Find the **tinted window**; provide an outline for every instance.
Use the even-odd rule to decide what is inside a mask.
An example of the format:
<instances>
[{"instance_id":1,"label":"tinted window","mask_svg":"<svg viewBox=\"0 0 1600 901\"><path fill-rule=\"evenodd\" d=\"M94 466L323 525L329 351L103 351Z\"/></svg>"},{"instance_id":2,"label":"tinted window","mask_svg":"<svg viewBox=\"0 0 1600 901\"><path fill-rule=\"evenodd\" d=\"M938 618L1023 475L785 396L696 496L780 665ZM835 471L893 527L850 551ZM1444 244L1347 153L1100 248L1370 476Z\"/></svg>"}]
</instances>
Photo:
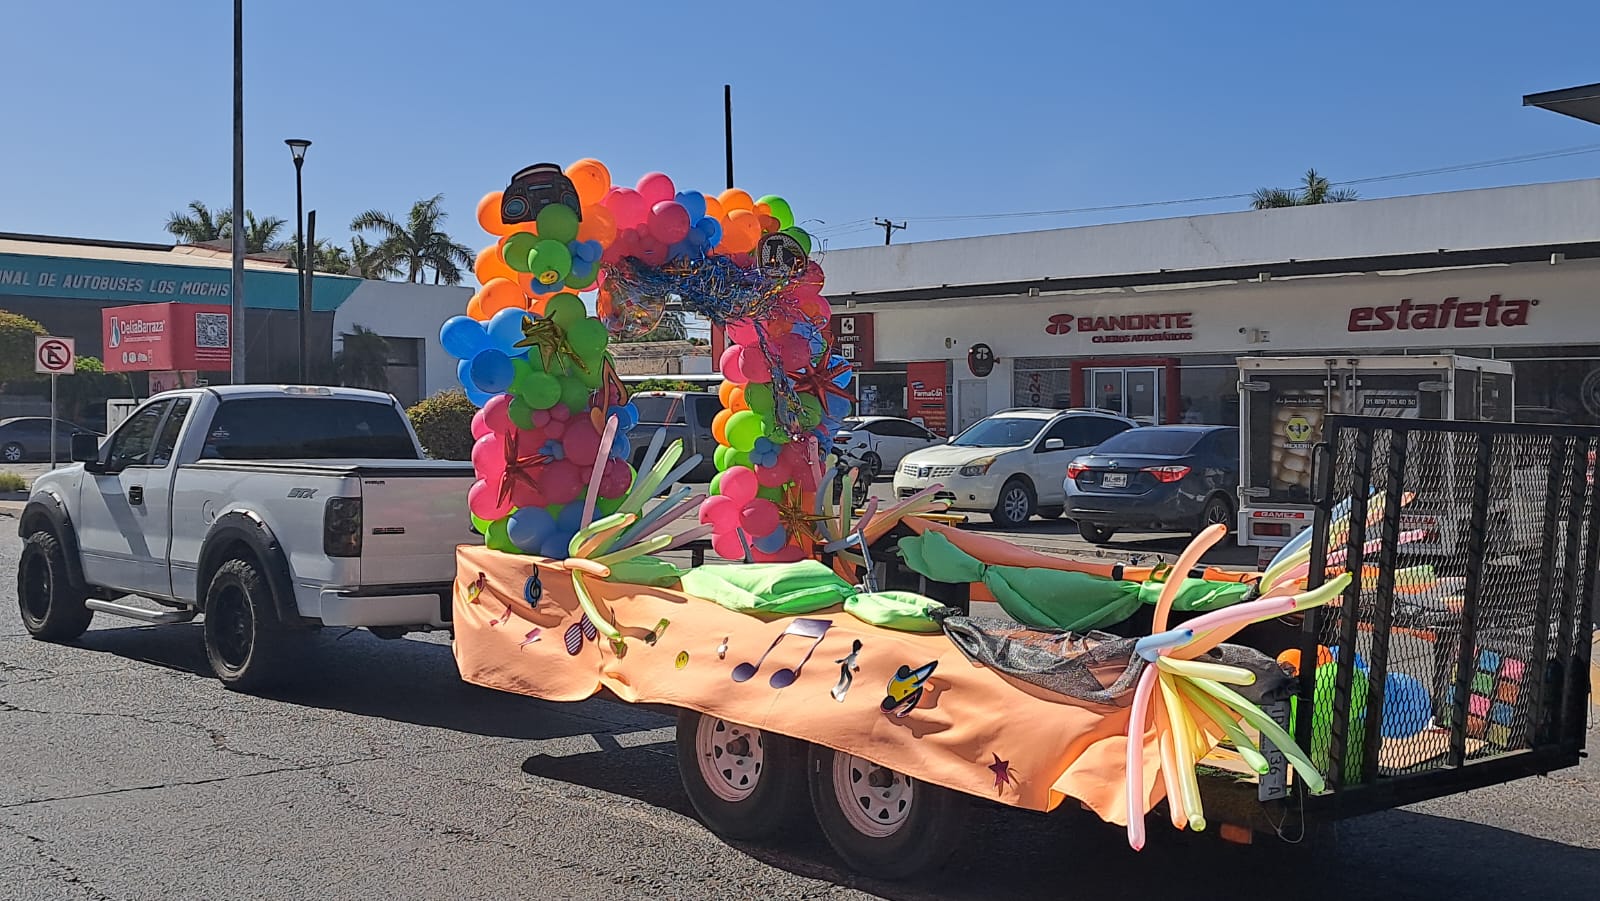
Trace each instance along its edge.
<instances>
[{"instance_id":1,"label":"tinted window","mask_svg":"<svg viewBox=\"0 0 1600 901\"><path fill-rule=\"evenodd\" d=\"M155 451L152 458L152 466L166 466L171 460L183 425L192 405L192 399L188 397L181 397L174 402L172 409L161 429L161 433L155 445Z\"/></svg>"},{"instance_id":2,"label":"tinted window","mask_svg":"<svg viewBox=\"0 0 1600 901\"><path fill-rule=\"evenodd\" d=\"M1070 417L1056 421L1044 435L1038 450L1044 450L1043 444L1051 439L1058 439L1062 440L1066 448L1075 448L1087 446L1095 442L1088 440L1088 429L1089 423L1087 417Z\"/></svg>"},{"instance_id":3,"label":"tinted window","mask_svg":"<svg viewBox=\"0 0 1600 901\"><path fill-rule=\"evenodd\" d=\"M1114 436L1130 429L1130 425L1121 421L1104 417L1083 417L1082 421L1086 443L1082 446L1095 446Z\"/></svg>"},{"instance_id":4,"label":"tinted window","mask_svg":"<svg viewBox=\"0 0 1600 901\"><path fill-rule=\"evenodd\" d=\"M397 410L389 404L356 400L297 397L230 400L223 403L209 426L203 457L210 459L254 460L359 458L376 459L418 459L418 455L407 427Z\"/></svg>"},{"instance_id":5,"label":"tinted window","mask_svg":"<svg viewBox=\"0 0 1600 901\"><path fill-rule=\"evenodd\" d=\"M1239 458L1239 432L1235 429L1225 429L1210 433L1201 447L1201 451L1219 460L1236 464Z\"/></svg>"},{"instance_id":6,"label":"tinted window","mask_svg":"<svg viewBox=\"0 0 1600 901\"><path fill-rule=\"evenodd\" d=\"M1034 418L1005 417L985 419L975 424L951 442L952 446L973 447L1024 447L1037 436L1046 420Z\"/></svg>"},{"instance_id":7,"label":"tinted window","mask_svg":"<svg viewBox=\"0 0 1600 901\"><path fill-rule=\"evenodd\" d=\"M698 424L703 428L709 428L716 415L723 409L719 397L701 395L694 398L694 402Z\"/></svg>"},{"instance_id":8,"label":"tinted window","mask_svg":"<svg viewBox=\"0 0 1600 901\"><path fill-rule=\"evenodd\" d=\"M1108 439L1095 450L1102 454L1115 454L1181 455L1190 453L1207 433L1182 429L1155 428L1130 429Z\"/></svg>"},{"instance_id":9,"label":"tinted window","mask_svg":"<svg viewBox=\"0 0 1600 901\"><path fill-rule=\"evenodd\" d=\"M912 422L900 420L887 420L880 423L877 432L886 436L910 438L927 438L929 434L926 430Z\"/></svg>"},{"instance_id":10,"label":"tinted window","mask_svg":"<svg viewBox=\"0 0 1600 901\"><path fill-rule=\"evenodd\" d=\"M112 469L146 465L161 419L171 402L162 402L142 408L119 428L112 440L106 464Z\"/></svg>"},{"instance_id":11,"label":"tinted window","mask_svg":"<svg viewBox=\"0 0 1600 901\"><path fill-rule=\"evenodd\" d=\"M635 395L630 399L639 412L639 422L658 425L665 424L684 424L686 420L681 397L662 395Z\"/></svg>"}]
</instances>

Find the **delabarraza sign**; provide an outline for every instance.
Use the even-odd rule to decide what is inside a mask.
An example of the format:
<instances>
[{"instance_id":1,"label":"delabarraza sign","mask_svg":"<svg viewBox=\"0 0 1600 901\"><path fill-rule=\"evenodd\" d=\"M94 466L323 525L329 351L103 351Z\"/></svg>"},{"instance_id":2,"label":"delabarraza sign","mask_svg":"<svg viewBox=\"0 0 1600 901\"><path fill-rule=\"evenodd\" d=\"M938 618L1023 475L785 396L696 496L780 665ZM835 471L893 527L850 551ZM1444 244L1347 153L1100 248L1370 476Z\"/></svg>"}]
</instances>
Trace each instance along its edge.
<instances>
[{"instance_id":1,"label":"delabarraza sign","mask_svg":"<svg viewBox=\"0 0 1600 901\"><path fill-rule=\"evenodd\" d=\"M0 254L0 296L6 295L133 303L171 302L226 303L231 299L231 271L224 267L180 266L163 264L12 254ZM245 299L250 309L297 310L297 273L290 269L279 271L245 270ZM362 282L357 278L317 274L314 279L313 310L327 312L336 310Z\"/></svg>"}]
</instances>

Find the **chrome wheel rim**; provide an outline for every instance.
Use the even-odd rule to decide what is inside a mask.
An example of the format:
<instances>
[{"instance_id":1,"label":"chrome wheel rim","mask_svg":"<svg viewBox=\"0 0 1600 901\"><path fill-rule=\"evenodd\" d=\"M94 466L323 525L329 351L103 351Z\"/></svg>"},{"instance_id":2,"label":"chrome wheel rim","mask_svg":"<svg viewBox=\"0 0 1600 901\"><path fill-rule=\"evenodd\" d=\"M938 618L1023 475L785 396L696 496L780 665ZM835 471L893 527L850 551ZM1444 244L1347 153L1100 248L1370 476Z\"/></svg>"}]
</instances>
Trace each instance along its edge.
<instances>
[{"instance_id":1,"label":"chrome wheel rim","mask_svg":"<svg viewBox=\"0 0 1600 901\"><path fill-rule=\"evenodd\" d=\"M915 794L915 782L903 774L855 756L836 751L833 756L833 788L843 815L852 828L864 835L875 838L886 838L898 832L909 818Z\"/></svg>"},{"instance_id":2,"label":"chrome wheel rim","mask_svg":"<svg viewBox=\"0 0 1600 901\"><path fill-rule=\"evenodd\" d=\"M763 737L761 731L702 714L697 725L695 740L696 757L702 780L716 797L725 802L736 803L746 800L758 788L764 763Z\"/></svg>"},{"instance_id":3,"label":"chrome wheel rim","mask_svg":"<svg viewBox=\"0 0 1600 901\"><path fill-rule=\"evenodd\" d=\"M1006 493L1003 503L1003 510L1009 520L1018 521L1026 519L1028 514L1028 498L1026 492L1020 488L1013 488Z\"/></svg>"}]
</instances>

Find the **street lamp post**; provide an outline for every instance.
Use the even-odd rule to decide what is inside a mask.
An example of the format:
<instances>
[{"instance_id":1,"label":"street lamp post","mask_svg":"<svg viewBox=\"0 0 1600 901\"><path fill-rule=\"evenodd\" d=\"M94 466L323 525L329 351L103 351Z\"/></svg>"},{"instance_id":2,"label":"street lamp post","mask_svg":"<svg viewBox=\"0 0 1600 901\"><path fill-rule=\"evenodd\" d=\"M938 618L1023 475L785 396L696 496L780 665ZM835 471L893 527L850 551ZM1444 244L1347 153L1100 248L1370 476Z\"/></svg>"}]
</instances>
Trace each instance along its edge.
<instances>
[{"instance_id":1,"label":"street lamp post","mask_svg":"<svg viewBox=\"0 0 1600 901\"><path fill-rule=\"evenodd\" d=\"M310 296L307 283L308 262L304 226L302 169L306 151L312 143L307 139L285 139L291 151L296 174L296 242L298 257L298 280L299 340L300 345L299 362L299 376L302 384L310 384L309 326L310 312Z\"/></svg>"}]
</instances>

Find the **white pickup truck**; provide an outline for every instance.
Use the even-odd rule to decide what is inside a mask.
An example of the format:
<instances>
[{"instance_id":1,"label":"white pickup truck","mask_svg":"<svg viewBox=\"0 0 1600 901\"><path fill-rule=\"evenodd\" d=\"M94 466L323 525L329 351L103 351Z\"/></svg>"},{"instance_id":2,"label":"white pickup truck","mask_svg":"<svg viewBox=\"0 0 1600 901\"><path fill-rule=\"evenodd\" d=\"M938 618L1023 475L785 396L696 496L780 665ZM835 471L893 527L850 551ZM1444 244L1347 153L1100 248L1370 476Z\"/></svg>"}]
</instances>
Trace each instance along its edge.
<instances>
[{"instance_id":1,"label":"white pickup truck","mask_svg":"<svg viewBox=\"0 0 1600 901\"><path fill-rule=\"evenodd\" d=\"M462 500L474 477L471 464L428 460L398 402L385 394L342 388L237 386L167 392L145 401L109 438L74 437L71 465L36 479L18 529L25 542L18 568L18 598L24 625L36 639L68 642L83 633L96 611L159 624L186 622L203 615L205 650L217 676L230 688L253 691L286 674L296 633L321 626L367 627L384 638L449 626L455 549L471 528ZM166 611L123 603L129 595L152 600Z\"/></svg>"}]
</instances>

